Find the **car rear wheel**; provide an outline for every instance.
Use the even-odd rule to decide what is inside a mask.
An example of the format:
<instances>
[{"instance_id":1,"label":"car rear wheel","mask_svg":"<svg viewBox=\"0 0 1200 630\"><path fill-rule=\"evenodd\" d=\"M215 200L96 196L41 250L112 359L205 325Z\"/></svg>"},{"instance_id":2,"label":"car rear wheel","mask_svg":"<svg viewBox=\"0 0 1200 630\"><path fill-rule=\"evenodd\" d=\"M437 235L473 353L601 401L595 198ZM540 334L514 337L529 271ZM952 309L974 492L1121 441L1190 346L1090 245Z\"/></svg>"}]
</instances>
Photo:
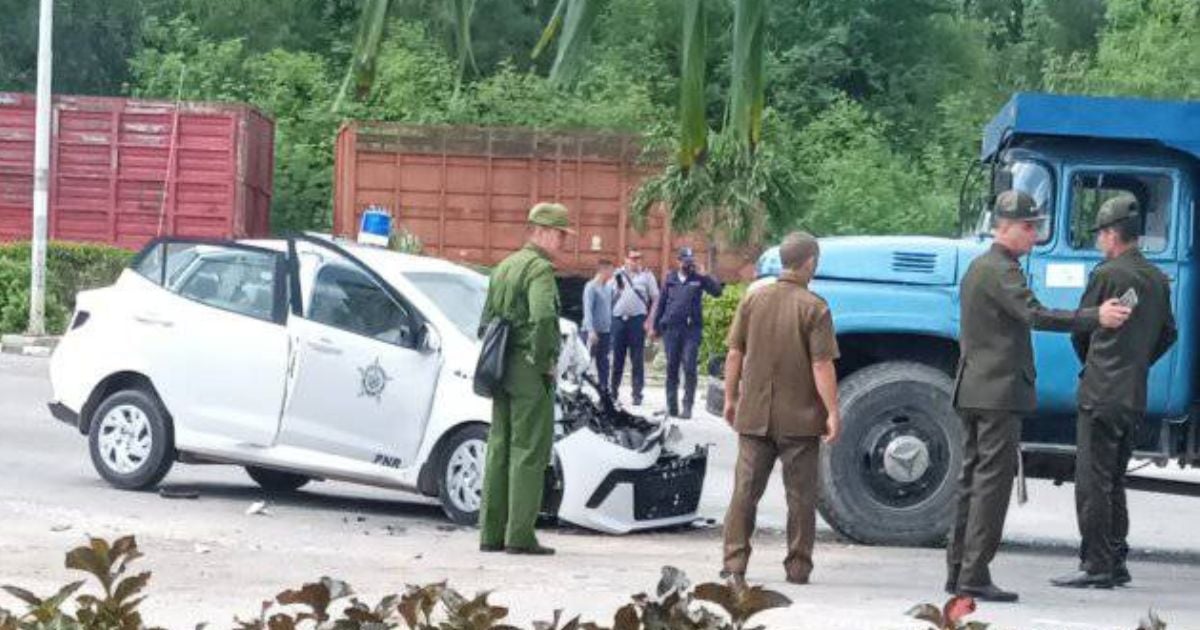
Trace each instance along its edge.
<instances>
[{"instance_id":1,"label":"car rear wheel","mask_svg":"<svg viewBox=\"0 0 1200 630\"><path fill-rule=\"evenodd\" d=\"M311 481L310 477L303 475L253 466L246 466L245 469L248 475L263 489L272 492L286 493L296 491Z\"/></svg>"},{"instance_id":2,"label":"car rear wheel","mask_svg":"<svg viewBox=\"0 0 1200 630\"><path fill-rule=\"evenodd\" d=\"M843 426L839 439L821 452L819 508L823 517L836 531L860 543L890 545L933 545L945 540L953 515L957 476L962 465L962 426L952 406L953 382L946 373L923 364L898 361L873 365L853 373L842 381L839 390Z\"/></svg>"},{"instance_id":3,"label":"car rear wheel","mask_svg":"<svg viewBox=\"0 0 1200 630\"><path fill-rule=\"evenodd\" d=\"M484 467L486 457L487 427L480 424L472 424L458 430L447 439L441 452L437 474L439 499L442 507L451 520L460 525L475 525L478 521L482 498Z\"/></svg>"},{"instance_id":4,"label":"car rear wheel","mask_svg":"<svg viewBox=\"0 0 1200 630\"><path fill-rule=\"evenodd\" d=\"M94 467L107 482L118 488L132 490L150 489L157 485L169 471L175 459L172 428L169 419L155 396L141 389L121 390L109 396L97 407L90 420L89 449Z\"/></svg>"}]
</instances>

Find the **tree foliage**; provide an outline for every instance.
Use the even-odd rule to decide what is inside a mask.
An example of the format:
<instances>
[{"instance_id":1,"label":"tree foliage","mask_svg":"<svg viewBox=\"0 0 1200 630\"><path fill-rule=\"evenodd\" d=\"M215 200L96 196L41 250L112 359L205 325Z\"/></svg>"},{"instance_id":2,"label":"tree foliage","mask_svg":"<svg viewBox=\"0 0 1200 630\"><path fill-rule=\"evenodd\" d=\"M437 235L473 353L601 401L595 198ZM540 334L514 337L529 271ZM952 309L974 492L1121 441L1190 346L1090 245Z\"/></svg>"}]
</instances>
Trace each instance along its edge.
<instances>
[{"instance_id":1,"label":"tree foliage","mask_svg":"<svg viewBox=\"0 0 1200 630\"><path fill-rule=\"evenodd\" d=\"M1192 0L738 0L195 0L56 1L55 92L250 102L277 121L274 226L278 230L327 228L331 219L332 146L339 124L349 117L423 123L604 129L646 134L660 161L706 165L694 182L683 182L682 172L663 171L655 183L659 201L688 194L734 204L729 212L681 214L679 222L728 228L736 239L758 232L766 239L800 225L823 234L903 232L954 233L957 189L964 166L976 154L981 126L1016 89L1200 99L1200 4ZM0 90L32 91L35 77L37 2L0 0ZM373 80L334 114L334 102L351 65L365 10L378 37ZM744 137L764 164L752 167L727 150L732 138ZM558 27L536 60L531 54L555 14ZM752 195L773 195L772 202L737 205ZM761 47L761 69L750 53Z\"/></svg>"}]
</instances>

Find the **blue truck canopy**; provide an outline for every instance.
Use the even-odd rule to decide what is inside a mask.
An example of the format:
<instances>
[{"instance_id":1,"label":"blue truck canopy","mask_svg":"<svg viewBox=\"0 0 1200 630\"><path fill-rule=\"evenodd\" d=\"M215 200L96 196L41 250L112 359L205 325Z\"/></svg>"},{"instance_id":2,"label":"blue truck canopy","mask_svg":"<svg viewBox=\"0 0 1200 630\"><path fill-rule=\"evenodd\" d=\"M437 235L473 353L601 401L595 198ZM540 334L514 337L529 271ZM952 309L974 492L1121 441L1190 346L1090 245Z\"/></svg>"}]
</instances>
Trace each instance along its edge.
<instances>
[{"instance_id":1,"label":"blue truck canopy","mask_svg":"<svg viewBox=\"0 0 1200 630\"><path fill-rule=\"evenodd\" d=\"M1057 95L1038 93L1017 93L985 127L981 152L984 159L992 157L1014 135L1067 136L1119 140L1153 141L1200 159L1200 102L1147 100L1143 99Z\"/></svg>"}]
</instances>

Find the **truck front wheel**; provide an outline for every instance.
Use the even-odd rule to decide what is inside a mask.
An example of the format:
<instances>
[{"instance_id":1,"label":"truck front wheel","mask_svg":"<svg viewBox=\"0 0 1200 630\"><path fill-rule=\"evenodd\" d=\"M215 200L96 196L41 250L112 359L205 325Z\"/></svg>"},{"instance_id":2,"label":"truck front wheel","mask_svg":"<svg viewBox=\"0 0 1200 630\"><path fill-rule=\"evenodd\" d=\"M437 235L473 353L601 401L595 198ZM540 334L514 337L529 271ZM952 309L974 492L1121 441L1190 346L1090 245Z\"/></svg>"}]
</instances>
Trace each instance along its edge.
<instances>
[{"instance_id":1,"label":"truck front wheel","mask_svg":"<svg viewBox=\"0 0 1200 630\"><path fill-rule=\"evenodd\" d=\"M952 520L957 477L962 464L962 426L952 407L953 381L947 374L924 364L896 361L869 366L846 377L840 384L839 395L843 424L840 438L832 445L822 449L819 509L825 520L842 535L861 543L887 545L935 545L945 540Z\"/></svg>"}]
</instances>

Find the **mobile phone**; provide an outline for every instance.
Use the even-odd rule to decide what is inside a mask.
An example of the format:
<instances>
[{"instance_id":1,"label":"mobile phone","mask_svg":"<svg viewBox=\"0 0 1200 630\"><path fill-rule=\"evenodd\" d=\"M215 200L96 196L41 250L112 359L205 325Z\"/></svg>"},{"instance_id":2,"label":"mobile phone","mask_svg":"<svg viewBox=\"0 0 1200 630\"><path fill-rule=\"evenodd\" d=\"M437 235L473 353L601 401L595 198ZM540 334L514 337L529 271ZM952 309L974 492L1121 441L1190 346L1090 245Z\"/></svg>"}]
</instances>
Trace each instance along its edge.
<instances>
[{"instance_id":1,"label":"mobile phone","mask_svg":"<svg viewBox=\"0 0 1200 630\"><path fill-rule=\"evenodd\" d=\"M1132 287L1122 294L1118 300L1121 305L1131 309L1135 308L1138 303L1138 296L1136 290Z\"/></svg>"}]
</instances>

